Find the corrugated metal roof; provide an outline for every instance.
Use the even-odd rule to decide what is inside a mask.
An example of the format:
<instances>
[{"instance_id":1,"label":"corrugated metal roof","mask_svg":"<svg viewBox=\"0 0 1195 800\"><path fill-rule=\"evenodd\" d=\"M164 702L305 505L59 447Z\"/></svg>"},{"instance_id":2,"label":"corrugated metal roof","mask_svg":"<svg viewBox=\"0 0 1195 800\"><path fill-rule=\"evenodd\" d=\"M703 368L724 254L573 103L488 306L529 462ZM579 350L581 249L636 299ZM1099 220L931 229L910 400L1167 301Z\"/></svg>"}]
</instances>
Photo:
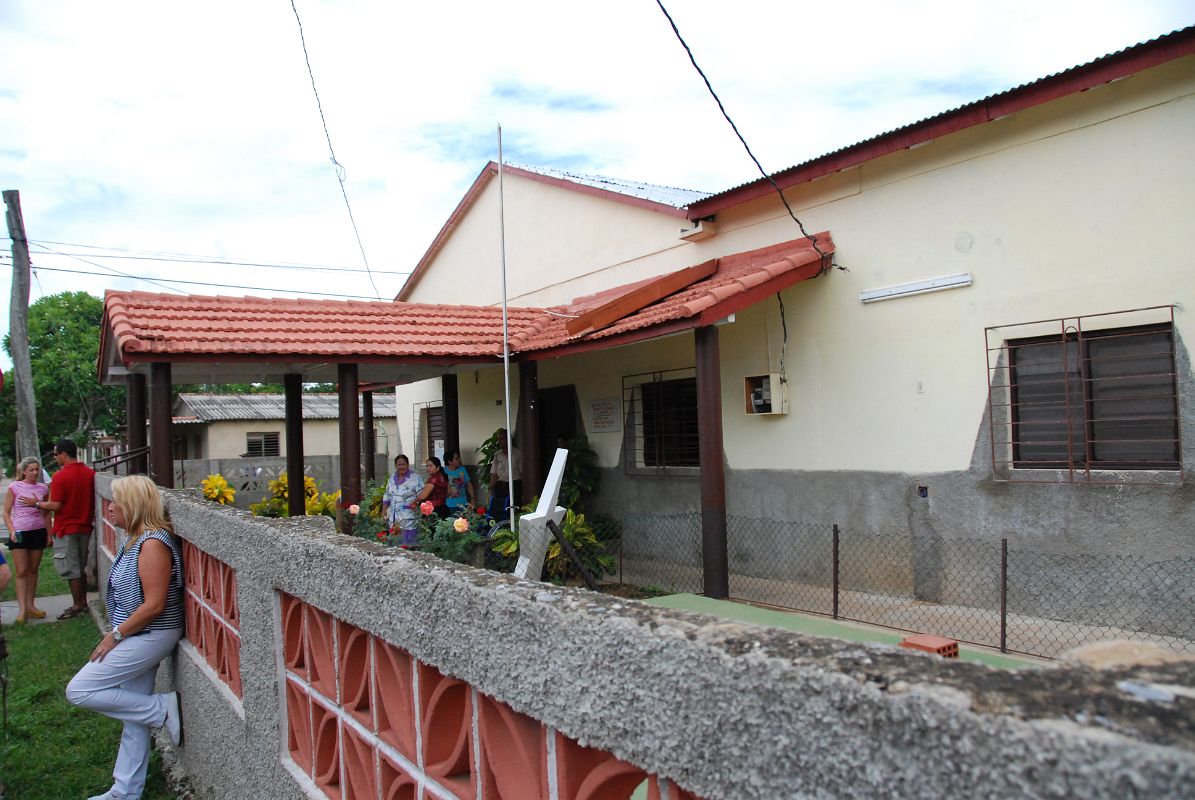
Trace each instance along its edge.
<instances>
[{"instance_id":1,"label":"corrugated metal roof","mask_svg":"<svg viewBox=\"0 0 1195 800\"><path fill-rule=\"evenodd\" d=\"M681 208L711 195L712 193L679 188L661 186L643 182L618 179L604 176L578 173L546 167L516 164L508 165L550 177L671 206L675 208Z\"/></svg>"},{"instance_id":2,"label":"corrugated metal roof","mask_svg":"<svg viewBox=\"0 0 1195 800\"><path fill-rule=\"evenodd\" d=\"M870 147L887 140L896 140L902 136L935 123L953 118L963 118L996 103L1081 76L1105 65L1139 52L1145 53L1190 39L1195 27L1190 26L1122 49L1087 62L986 96L982 98L881 133L771 173L771 177L785 188L789 185L784 179L823 162L833 162L855 151L866 151ZM704 215L720 210L723 200L749 187L766 184L767 178L756 178L709 195L701 199L710 201L692 210L691 214ZM959 127L992 120L992 116L974 115L971 121ZM1084 90L1080 84L1063 87L1058 95ZM1129 74L1138 67L1131 64L1128 69ZM1055 97L1042 94L1043 101ZM1163 61L1170 56L1162 54Z\"/></svg>"},{"instance_id":3,"label":"corrugated metal roof","mask_svg":"<svg viewBox=\"0 0 1195 800\"><path fill-rule=\"evenodd\" d=\"M192 415L204 422L239 420L276 420L285 418L285 396L281 394L252 394L226 395L187 393L180 393L175 410L176 417ZM334 394L318 393L304 393L302 397L303 419L337 419L339 415L338 396ZM392 393L374 394L374 417L395 418L395 399ZM362 407L359 401L359 414Z\"/></svg>"}]
</instances>

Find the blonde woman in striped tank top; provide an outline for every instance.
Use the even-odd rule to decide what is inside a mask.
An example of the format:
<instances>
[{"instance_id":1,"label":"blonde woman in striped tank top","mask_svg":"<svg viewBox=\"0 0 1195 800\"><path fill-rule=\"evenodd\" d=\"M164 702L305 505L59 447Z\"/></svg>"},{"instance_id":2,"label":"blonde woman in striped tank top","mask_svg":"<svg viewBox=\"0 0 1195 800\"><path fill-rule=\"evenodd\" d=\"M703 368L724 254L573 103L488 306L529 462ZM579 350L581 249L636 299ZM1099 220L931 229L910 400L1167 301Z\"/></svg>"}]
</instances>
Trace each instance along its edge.
<instances>
[{"instance_id":1,"label":"blonde woman in striped tank top","mask_svg":"<svg viewBox=\"0 0 1195 800\"><path fill-rule=\"evenodd\" d=\"M110 521L125 531L128 538L115 557L109 576L106 595L111 629L98 644L87 663L69 683L65 693L70 703L97 711L125 723L113 775L113 787L89 800L142 797L150 751L151 729L165 726L175 747L182 743L178 693L157 694L152 691L159 663L172 652L184 630L182 554L166 515L158 488L147 476L133 475L112 481L113 500L108 511Z\"/></svg>"}]
</instances>

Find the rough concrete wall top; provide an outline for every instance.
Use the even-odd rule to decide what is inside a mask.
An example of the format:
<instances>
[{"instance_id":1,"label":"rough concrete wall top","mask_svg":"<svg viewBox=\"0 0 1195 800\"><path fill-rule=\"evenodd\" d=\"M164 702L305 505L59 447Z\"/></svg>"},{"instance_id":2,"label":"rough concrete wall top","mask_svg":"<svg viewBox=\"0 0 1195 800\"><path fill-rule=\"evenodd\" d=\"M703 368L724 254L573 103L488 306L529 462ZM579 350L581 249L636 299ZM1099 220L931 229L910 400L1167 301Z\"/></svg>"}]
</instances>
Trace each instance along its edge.
<instances>
[{"instance_id":1,"label":"rough concrete wall top","mask_svg":"<svg viewBox=\"0 0 1195 800\"><path fill-rule=\"evenodd\" d=\"M1182 663L1124 673L1072 667L1013 673L882 647L809 637L664 609L575 589L560 588L451 564L427 555L402 552L336 534L327 519L268 520L203 502L195 492L167 492L169 508L180 534L237 570L240 597L262 598L242 607L262 612L272 589L284 590L376 635L582 743L601 748L708 798L875 796L938 797L951 795L1060 797L1195 796L1195 664ZM277 670L277 661L243 668ZM246 688L246 718L255 714ZM1157 685L1189 687L1181 690L1148 688Z\"/></svg>"}]
</instances>

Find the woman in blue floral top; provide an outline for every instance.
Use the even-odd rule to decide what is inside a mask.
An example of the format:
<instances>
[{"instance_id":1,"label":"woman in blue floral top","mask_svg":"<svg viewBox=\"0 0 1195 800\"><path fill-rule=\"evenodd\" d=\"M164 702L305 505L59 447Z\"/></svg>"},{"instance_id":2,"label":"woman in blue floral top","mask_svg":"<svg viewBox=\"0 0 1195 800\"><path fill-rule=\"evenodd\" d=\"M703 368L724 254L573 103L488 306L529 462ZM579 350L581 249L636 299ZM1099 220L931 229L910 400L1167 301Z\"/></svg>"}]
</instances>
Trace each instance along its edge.
<instances>
[{"instance_id":1,"label":"woman in blue floral top","mask_svg":"<svg viewBox=\"0 0 1195 800\"><path fill-rule=\"evenodd\" d=\"M414 501L424 486L424 481L419 475L411 471L408 457L400 453L394 460L395 472L387 484L383 499L383 506L391 533L401 533L403 544L411 545L416 543L419 512Z\"/></svg>"}]
</instances>

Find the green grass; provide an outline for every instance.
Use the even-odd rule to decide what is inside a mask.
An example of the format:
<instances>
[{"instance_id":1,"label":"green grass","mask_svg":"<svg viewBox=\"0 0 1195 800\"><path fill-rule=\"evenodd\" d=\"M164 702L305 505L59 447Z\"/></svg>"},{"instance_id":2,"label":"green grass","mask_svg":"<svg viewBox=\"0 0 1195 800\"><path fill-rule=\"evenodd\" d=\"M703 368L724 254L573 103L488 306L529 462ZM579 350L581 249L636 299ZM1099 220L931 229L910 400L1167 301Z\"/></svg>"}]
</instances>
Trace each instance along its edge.
<instances>
[{"instance_id":1,"label":"green grass","mask_svg":"<svg viewBox=\"0 0 1195 800\"><path fill-rule=\"evenodd\" d=\"M38 583L36 597L43 597L69 594L69 586L67 582L57 575L53 567L52 549L46 549L44 553L38 572ZM0 593L0 601L15 600L15 575L4 591ZM11 551L6 548L4 552L5 558L12 570L13 569Z\"/></svg>"},{"instance_id":2,"label":"green grass","mask_svg":"<svg viewBox=\"0 0 1195 800\"><path fill-rule=\"evenodd\" d=\"M102 715L67 704L64 695L65 686L99 641L99 634L90 617L80 617L70 621L36 625L6 626L2 629L8 641L8 736L0 739L0 775L8 797L17 800L57 800L86 797L106 791L111 785L111 776L122 725ZM171 800L175 798L163 776L158 752L152 753L147 787L143 797L149 800Z\"/></svg>"}]
</instances>

